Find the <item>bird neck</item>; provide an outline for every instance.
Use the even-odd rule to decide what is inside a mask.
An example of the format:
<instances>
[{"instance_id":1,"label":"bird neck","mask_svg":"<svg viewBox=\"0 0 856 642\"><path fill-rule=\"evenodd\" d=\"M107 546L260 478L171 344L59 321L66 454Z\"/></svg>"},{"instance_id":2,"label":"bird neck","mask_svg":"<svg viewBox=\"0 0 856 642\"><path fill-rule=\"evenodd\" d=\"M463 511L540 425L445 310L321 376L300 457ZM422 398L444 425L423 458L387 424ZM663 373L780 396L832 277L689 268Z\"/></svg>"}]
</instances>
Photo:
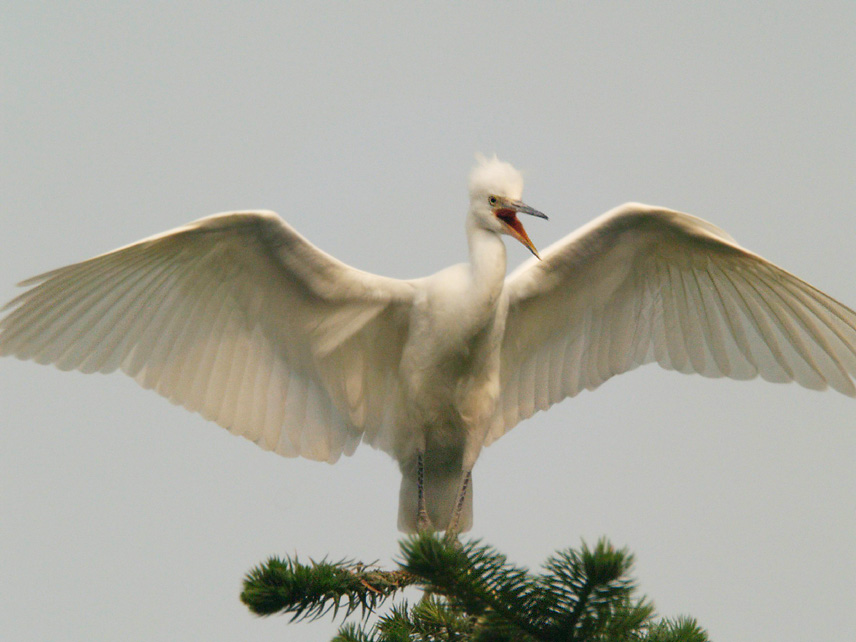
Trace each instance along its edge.
<instances>
[{"instance_id":1,"label":"bird neck","mask_svg":"<svg viewBox=\"0 0 856 642\"><path fill-rule=\"evenodd\" d=\"M501 290L506 275L506 247L499 234L481 227L471 221L467 227L467 232L469 251L469 265L474 293L483 294L491 298L495 298Z\"/></svg>"}]
</instances>

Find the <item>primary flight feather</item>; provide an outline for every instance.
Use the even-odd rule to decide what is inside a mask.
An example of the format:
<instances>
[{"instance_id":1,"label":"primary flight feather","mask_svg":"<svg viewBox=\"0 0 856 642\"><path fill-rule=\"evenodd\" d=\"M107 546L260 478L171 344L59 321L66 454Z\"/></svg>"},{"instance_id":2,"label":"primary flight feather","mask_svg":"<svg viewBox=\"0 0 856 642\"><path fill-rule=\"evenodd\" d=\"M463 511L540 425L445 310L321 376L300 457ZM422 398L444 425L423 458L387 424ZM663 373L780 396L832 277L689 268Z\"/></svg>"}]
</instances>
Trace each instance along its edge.
<instances>
[{"instance_id":1,"label":"primary flight feather","mask_svg":"<svg viewBox=\"0 0 856 642\"><path fill-rule=\"evenodd\" d=\"M399 527L406 531L431 528L456 533L472 526L472 470L481 449L534 413L652 360L681 372L740 379L756 377L856 395L856 313L800 279L743 248L721 229L686 213L629 203L605 214L538 254L517 214L547 217L521 202L523 182L519 171L495 159L482 159L471 173L466 227L470 261L421 279L402 281L359 271L320 251L272 212L238 212L216 215L25 281L26 291L6 305L7 314L0 322L0 353L85 372L124 371L141 384L276 453L333 462L364 441L390 454L401 467ZM517 239L536 255L507 277L504 234Z\"/></svg>"}]
</instances>

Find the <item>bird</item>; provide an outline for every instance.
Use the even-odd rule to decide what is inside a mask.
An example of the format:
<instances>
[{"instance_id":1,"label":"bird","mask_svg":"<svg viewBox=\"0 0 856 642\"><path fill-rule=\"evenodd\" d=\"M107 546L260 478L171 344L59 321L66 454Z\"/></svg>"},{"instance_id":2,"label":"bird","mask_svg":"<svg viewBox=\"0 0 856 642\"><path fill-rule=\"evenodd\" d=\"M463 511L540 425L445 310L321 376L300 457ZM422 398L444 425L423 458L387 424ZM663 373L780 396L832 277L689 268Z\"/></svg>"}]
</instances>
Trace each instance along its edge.
<instances>
[{"instance_id":1,"label":"bird","mask_svg":"<svg viewBox=\"0 0 856 642\"><path fill-rule=\"evenodd\" d=\"M333 463L364 442L389 454L401 469L398 526L404 533L431 530L457 535L473 526L473 468L482 449L537 412L646 363L680 372L744 380L758 377L856 396L856 313L828 295L742 246L723 230L693 215L631 202L606 212L539 253L518 216L548 218L522 201L523 179L517 168L496 158L479 157L469 176L469 204L465 221L469 260L422 278L401 281L352 268L314 246L273 211L245 211L217 214L21 282L27 289L7 304L0 325L0 354L89 373L121 370L142 385L275 453ZM533 255L508 275L505 236L518 240Z\"/></svg>"}]
</instances>

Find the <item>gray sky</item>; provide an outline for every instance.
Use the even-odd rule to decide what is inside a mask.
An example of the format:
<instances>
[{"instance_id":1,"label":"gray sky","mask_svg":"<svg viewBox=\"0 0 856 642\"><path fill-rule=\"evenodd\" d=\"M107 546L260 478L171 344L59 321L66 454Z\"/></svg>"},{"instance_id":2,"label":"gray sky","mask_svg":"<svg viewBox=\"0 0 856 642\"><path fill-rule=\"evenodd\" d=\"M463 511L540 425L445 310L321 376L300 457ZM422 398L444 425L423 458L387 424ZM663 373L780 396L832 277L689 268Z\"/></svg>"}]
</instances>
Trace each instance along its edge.
<instances>
[{"instance_id":1,"label":"gray sky","mask_svg":"<svg viewBox=\"0 0 856 642\"><path fill-rule=\"evenodd\" d=\"M247 208L273 208L317 245L356 267L398 277L416 277L465 259L466 176L475 152L496 153L527 172L526 200L552 217L527 226L540 248L627 199L693 212L721 226L750 248L852 306L856 305L854 207L856 200L856 3L832 3L539 3L476 3L440 9L431 4L259 3L182 3L143 8L7 2L0 31L3 94L0 300L13 297L16 281L215 212ZM251 617L238 599L242 574L271 553L387 561L397 553L396 511L399 476L392 459L365 446L335 466L280 458L141 389L126 376L81 375L9 359L0 362L0 634L9 640L320 640L336 627ZM843 396L780 385L687 377L647 366L535 416L485 451L475 470L475 536L496 545L517 562L536 566L555 550L605 536L636 553L639 583L664 615L691 614L718 640L856 640L856 402ZM509 244L510 266L527 258L524 247Z\"/></svg>"}]
</instances>

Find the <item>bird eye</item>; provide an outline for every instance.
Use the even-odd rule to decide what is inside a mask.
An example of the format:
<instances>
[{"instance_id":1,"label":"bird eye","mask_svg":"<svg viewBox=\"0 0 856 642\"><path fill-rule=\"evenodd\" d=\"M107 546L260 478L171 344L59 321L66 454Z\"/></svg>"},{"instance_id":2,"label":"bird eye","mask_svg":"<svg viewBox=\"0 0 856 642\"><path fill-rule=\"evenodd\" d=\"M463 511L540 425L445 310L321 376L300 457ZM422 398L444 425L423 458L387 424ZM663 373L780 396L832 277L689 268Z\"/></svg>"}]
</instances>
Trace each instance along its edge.
<instances>
[{"instance_id":1,"label":"bird eye","mask_svg":"<svg viewBox=\"0 0 856 642\"><path fill-rule=\"evenodd\" d=\"M489 195L488 201L491 206L496 206L498 203L498 198L495 196L491 195L490 197Z\"/></svg>"}]
</instances>

